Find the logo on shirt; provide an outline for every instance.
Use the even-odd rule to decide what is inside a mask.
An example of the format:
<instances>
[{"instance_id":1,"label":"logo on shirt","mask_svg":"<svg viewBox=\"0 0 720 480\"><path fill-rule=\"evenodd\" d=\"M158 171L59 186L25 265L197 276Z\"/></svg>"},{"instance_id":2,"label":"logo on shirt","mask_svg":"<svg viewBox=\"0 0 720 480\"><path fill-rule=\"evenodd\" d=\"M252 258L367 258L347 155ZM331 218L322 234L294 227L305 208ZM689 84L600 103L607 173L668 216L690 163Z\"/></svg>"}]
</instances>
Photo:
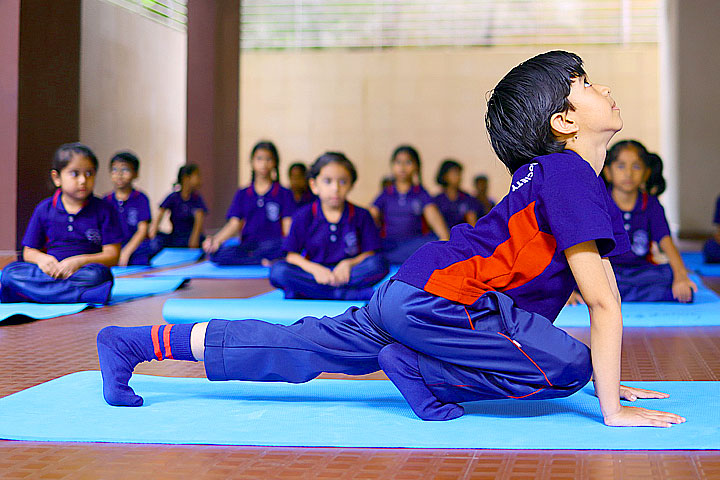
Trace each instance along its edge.
<instances>
[{"instance_id":1,"label":"logo on shirt","mask_svg":"<svg viewBox=\"0 0 720 480\"><path fill-rule=\"evenodd\" d=\"M274 222L278 221L280 217L280 207L278 203L272 202L268 202L265 207L266 211L266 216L269 221Z\"/></svg>"},{"instance_id":2,"label":"logo on shirt","mask_svg":"<svg viewBox=\"0 0 720 480\"><path fill-rule=\"evenodd\" d=\"M357 236L356 232L348 232L344 237L345 248L344 249L346 255L351 256L355 256L359 254L359 248Z\"/></svg>"},{"instance_id":3,"label":"logo on shirt","mask_svg":"<svg viewBox=\"0 0 720 480\"><path fill-rule=\"evenodd\" d=\"M101 234L100 234L99 230L95 229L90 229L86 230L85 235L88 241L95 244L101 244L102 240Z\"/></svg>"},{"instance_id":4,"label":"logo on shirt","mask_svg":"<svg viewBox=\"0 0 720 480\"><path fill-rule=\"evenodd\" d=\"M648 253L649 249L649 235L645 230L639 229L634 232L632 239L631 251L638 256L644 256Z\"/></svg>"},{"instance_id":5,"label":"logo on shirt","mask_svg":"<svg viewBox=\"0 0 720 480\"><path fill-rule=\"evenodd\" d=\"M138 210L134 208L130 208L128 211L127 217L127 221L128 225L132 226L136 226L138 223Z\"/></svg>"},{"instance_id":6,"label":"logo on shirt","mask_svg":"<svg viewBox=\"0 0 720 480\"><path fill-rule=\"evenodd\" d=\"M529 165L529 169L528 173L524 177L520 179L511 186L511 191L513 192L517 190L532 180L534 173L534 167L538 163L533 163Z\"/></svg>"},{"instance_id":7,"label":"logo on shirt","mask_svg":"<svg viewBox=\"0 0 720 480\"><path fill-rule=\"evenodd\" d=\"M419 200L413 200L411 203L411 207L414 214L419 216L422 212L422 202Z\"/></svg>"}]
</instances>

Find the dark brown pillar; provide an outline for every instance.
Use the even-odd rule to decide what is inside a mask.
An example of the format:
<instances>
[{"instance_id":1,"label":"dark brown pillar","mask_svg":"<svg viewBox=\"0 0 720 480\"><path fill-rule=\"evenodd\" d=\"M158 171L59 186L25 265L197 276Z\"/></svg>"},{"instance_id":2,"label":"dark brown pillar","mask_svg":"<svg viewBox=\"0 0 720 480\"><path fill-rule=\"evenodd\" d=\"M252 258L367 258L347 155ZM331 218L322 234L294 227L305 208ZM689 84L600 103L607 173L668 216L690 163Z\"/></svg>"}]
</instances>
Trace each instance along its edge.
<instances>
[{"instance_id":1,"label":"dark brown pillar","mask_svg":"<svg viewBox=\"0 0 720 480\"><path fill-rule=\"evenodd\" d=\"M27 224L36 204L53 191L49 180L50 162L53 152L60 144L79 140L79 85L81 4L79 0L52 2L37 0L9 0L0 2L0 51L2 66L0 77L0 141L2 173L0 180L2 204L0 222L1 249L13 250L19 247Z\"/></svg>"},{"instance_id":2,"label":"dark brown pillar","mask_svg":"<svg viewBox=\"0 0 720 480\"><path fill-rule=\"evenodd\" d=\"M203 181L202 191L210 210L207 226L209 230L223 225L225 212L238 185L239 97L240 11L240 0L188 0L187 102L187 161L200 165Z\"/></svg>"}]
</instances>

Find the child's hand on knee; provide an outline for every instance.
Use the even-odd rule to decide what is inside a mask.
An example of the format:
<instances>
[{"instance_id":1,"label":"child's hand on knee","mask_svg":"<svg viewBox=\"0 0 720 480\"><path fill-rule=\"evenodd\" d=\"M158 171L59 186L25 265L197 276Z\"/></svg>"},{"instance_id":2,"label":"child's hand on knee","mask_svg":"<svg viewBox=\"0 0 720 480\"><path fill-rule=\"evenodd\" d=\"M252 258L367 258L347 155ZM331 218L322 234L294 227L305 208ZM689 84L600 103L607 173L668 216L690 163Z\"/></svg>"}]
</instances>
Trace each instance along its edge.
<instances>
[{"instance_id":1,"label":"child's hand on knee","mask_svg":"<svg viewBox=\"0 0 720 480\"><path fill-rule=\"evenodd\" d=\"M348 283L350 279L351 270L352 268L347 260L343 260L336 265L332 272L335 278L335 282L333 285L337 286L344 285Z\"/></svg>"},{"instance_id":2,"label":"child's hand on knee","mask_svg":"<svg viewBox=\"0 0 720 480\"><path fill-rule=\"evenodd\" d=\"M55 257L48 255L47 258L38 263L38 267L45 273L49 276L54 278L58 278L58 269L59 263Z\"/></svg>"},{"instance_id":3,"label":"child's hand on knee","mask_svg":"<svg viewBox=\"0 0 720 480\"><path fill-rule=\"evenodd\" d=\"M60 278L64 279L69 277L75 273L82 265L78 260L73 257L69 257L58 263L57 277L55 278Z\"/></svg>"},{"instance_id":4,"label":"child's hand on knee","mask_svg":"<svg viewBox=\"0 0 720 480\"><path fill-rule=\"evenodd\" d=\"M317 267L313 269L312 274L315 280L318 284L327 285L335 283L335 277L332 271L326 267L321 265L317 265Z\"/></svg>"},{"instance_id":5,"label":"child's hand on knee","mask_svg":"<svg viewBox=\"0 0 720 480\"><path fill-rule=\"evenodd\" d=\"M696 284L685 275L684 277L677 277L673 282L672 287L673 297L680 302L686 303L692 301L693 296L693 292L697 292L698 288Z\"/></svg>"}]
</instances>

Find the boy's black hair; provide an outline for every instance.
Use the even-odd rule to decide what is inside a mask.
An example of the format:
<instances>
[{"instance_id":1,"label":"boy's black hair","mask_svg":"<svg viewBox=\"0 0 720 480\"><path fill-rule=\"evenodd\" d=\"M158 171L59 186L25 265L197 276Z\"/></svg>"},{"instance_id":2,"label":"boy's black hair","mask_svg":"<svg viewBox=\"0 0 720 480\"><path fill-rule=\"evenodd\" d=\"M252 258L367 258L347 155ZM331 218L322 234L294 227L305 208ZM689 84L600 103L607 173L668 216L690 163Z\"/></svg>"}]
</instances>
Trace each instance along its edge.
<instances>
[{"instance_id":1,"label":"boy's black hair","mask_svg":"<svg viewBox=\"0 0 720 480\"><path fill-rule=\"evenodd\" d=\"M406 144L397 147L393 152L391 158L391 163L394 162L398 154L405 153L409 155L411 159L416 165L418 173L418 178L421 185L422 183L421 162L419 153L413 146Z\"/></svg>"},{"instance_id":2,"label":"boy's black hair","mask_svg":"<svg viewBox=\"0 0 720 480\"><path fill-rule=\"evenodd\" d=\"M622 151L629 148L635 149L640 159L650 171L650 173L645 185L646 191L653 195L658 196L664 192L666 188L666 182L663 176L663 165L662 160L657 154L649 152L645 146L640 142L636 140L623 140L617 142L611 146L606 155L604 167L608 167L615 162ZM605 171L603 168L603 179L606 184L610 184L605 176Z\"/></svg>"},{"instance_id":3,"label":"boy's black hair","mask_svg":"<svg viewBox=\"0 0 720 480\"><path fill-rule=\"evenodd\" d=\"M268 150L275 161L274 173L275 171L275 181L279 181L280 176L279 173L279 166L280 160L278 151L276 147L273 142L266 140L261 140L255 144L251 152L250 159L252 160L255 154L259 150ZM255 174L253 170L251 173L251 181L255 181Z\"/></svg>"},{"instance_id":4,"label":"boy's black hair","mask_svg":"<svg viewBox=\"0 0 720 480\"><path fill-rule=\"evenodd\" d=\"M139 160L137 156L132 153L128 151L123 151L115 154L112 158L110 162L110 166L112 169L113 164L119 162L125 163L131 166L136 174L139 170Z\"/></svg>"},{"instance_id":5,"label":"boy's black hair","mask_svg":"<svg viewBox=\"0 0 720 480\"><path fill-rule=\"evenodd\" d=\"M357 172L352 162L341 152L326 152L316 159L314 163L310 167L307 173L307 178L315 178L319 175L322 168L331 163L337 163L346 169L350 175L352 184L356 183L357 177Z\"/></svg>"},{"instance_id":6,"label":"boy's black hair","mask_svg":"<svg viewBox=\"0 0 720 480\"><path fill-rule=\"evenodd\" d=\"M439 168L438 172L436 176L436 182L443 187L447 186L447 182L445 179L446 174L452 169L456 168L462 171L463 167L460 163L452 159L445 159L441 164Z\"/></svg>"},{"instance_id":7,"label":"boy's black hair","mask_svg":"<svg viewBox=\"0 0 720 480\"><path fill-rule=\"evenodd\" d=\"M307 172L307 166L303 163L300 162L296 162L291 164L288 168L288 176L292 171L292 170L296 168L300 168L303 174L303 176L306 176Z\"/></svg>"},{"instance_id":8,"label":"boy's black hair","mask_svg":"<svg viewBox=\"0 0 720 480\"><path fill-rule=\"evenodd\" d=\"M481 174L480 174L474 177L474 184L477 184L477 182L483 180L487 182L488 182L488 178L487 175Z\"/></svg>"},{"instance_id":9,"label":"boy's black hair","mask_svg":"<svg viewBox=\"0 0 720 480\"><path fill-rule=\"evenodd\" d=\"M186 164L179 168L177 177L177 181L174 185L182 186L182 180L186 177L191 175L199 171L199 166L196 164Z\"/></svg>"},{"instance_id":10,"label":"boy's black hair","mask_svg":"<svg viewBox=\"0 0 720 480\"><path fill-rule=\"evenodd\" d=\"M57 171L59 174L70 162L74 155L78 155L83 156L89 159L97 172L98 164L99 166L97 157L89 147L79 142L62 144L55 152L53 156L51 170Z\"/></svg>"},{"instance_id":11,"label":"boy's black hair","mask_svg":"<svg viewBox=\"0 0 720 480\"><path fill-rule=\"evenodd\" d=\"M565 144L553 135L550 125L550 119L555 113L564 112L574 108L568 100L572 80L585 75L581 58L575 54L563 51L552 51L535 56L515 67L500 81L492 92L488 101L485 122L492 146L502 163L513 173L521 166L527 164L535 157L564 150Z\"/></svg>"}]
</instances>

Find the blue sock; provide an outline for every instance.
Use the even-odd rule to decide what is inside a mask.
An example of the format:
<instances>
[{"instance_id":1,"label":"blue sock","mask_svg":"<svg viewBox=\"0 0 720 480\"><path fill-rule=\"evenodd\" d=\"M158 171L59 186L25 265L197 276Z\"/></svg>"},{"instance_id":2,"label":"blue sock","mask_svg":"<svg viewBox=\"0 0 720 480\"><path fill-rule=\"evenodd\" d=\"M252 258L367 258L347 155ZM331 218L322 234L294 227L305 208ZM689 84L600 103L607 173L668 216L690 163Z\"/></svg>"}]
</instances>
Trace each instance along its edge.
<instances>
[{"instance_id":1,"label":"blue sock","mask_svg":"<svg viewBox=\"0 0 720 480\"><path fill-rule=\"evenodd\" d=\"M105 327L98 333L97 340L98 354L103 381L103 395L108 404L116 406L141 406L144 400L134 392L128 383L136 365L144 361L171 359L196 361L192 354L190 343L190 334L194 324L175 324L138 327Z\"/></svg>"},{"instance_id":2,"label":"blue sock","mask_svg":"<svg viewBox=\"0 0 720 480\"><path fill-rule=\"evenodd\" d=\"M382 369L404 397L417 416L423 420L439 421L450 420L464 415L464 409L459 405L452 403L443 404L438 399L427 387L420 373L418 363L418 354L414 351L397 342L383 347L378 356L378 361Z\"/></svg>"}]
</instances>

